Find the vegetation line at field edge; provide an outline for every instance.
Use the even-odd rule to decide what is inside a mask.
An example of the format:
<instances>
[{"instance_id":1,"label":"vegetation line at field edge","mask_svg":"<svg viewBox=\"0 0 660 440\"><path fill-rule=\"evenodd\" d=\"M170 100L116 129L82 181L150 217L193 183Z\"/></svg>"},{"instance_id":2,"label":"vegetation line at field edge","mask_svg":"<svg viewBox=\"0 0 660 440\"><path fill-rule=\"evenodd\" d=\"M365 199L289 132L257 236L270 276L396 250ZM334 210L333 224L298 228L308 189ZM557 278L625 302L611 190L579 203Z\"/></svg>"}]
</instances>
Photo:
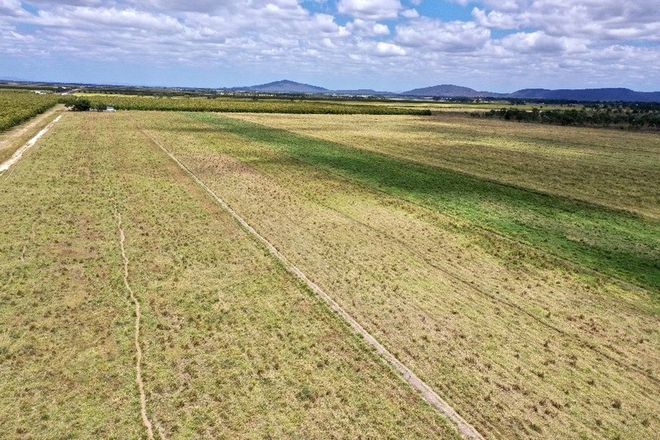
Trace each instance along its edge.
<instances>
[{"instance_id":1,"label":"vegetation line at field edge","mask_svg":"<svg viewBox=\"0 0 660 440\"><path fill-rule=\"evenodd\" d=\"M158 141L143 129L142 133L156 145L187 174L229 214L246 232L267 248L270 254L278 260L286 270L301 281L327 305L336 313L386 361L394 368L407 383L420 393L421 397L430 405L453 423L462 437L469 440L483 440L484 438L475 428L466 421L426 383L389 351L356 320L322 289L310 279L296 266L287 259L274 245L258 232L244 219L223 199L212 190L195 174Z\"/></svg>"},{"instance_id":2,"label":"vegetation line at field edge","mask_svg":"<svg viewBox=\"0 0 660 440\"><path fill-rule=\"evenodd\" d=\"M125 249L125 235L122 223L122 217L120 213L116 211L117 224L119 233L119 239L120 249L123 261L123 282L125 287L129 294L130 298L134 305L135 311L134 338L134 343L136 354L136 363L135 367L136 373L136 381L140 395L141 419L147 431L148 440L154 440L153 428L147 414L146 403L146 397L142 375L142 361L143 355L140 340L141 316L141 306L130 285L128 280L129 274L129 261ZM162 432L158 431L162 437Z\"/></svg>"}]
</instances>

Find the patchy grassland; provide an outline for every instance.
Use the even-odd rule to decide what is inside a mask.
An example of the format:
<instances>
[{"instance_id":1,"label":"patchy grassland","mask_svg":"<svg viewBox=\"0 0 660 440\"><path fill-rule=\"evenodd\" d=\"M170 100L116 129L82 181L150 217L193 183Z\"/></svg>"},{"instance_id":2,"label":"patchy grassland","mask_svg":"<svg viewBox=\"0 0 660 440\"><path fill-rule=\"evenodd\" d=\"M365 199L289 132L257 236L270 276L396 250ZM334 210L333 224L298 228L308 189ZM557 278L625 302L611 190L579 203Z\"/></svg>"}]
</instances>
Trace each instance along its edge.
<instances>
[{"instance_id":1,"label":"patchy grassland","mask_svg":"<svg viewBox=\"0 0 660 440\"><path fill-rule=\"evenodd\" d=\"M152 113L141 115L139 124L165 145L326 291L401 359L431 385L486 436L496 438L654 438L660 430L658 370L660 341L657 294L657 224L650 220L557 197L538 194L343 145L243 121L246 116L190 115ZM527 230L532 247L504 237ZM610 277L608 273L645 285L637 288ZM562 252L569 262L549 255ZM611 263L600 259L611 251ZM637 252L629 265L621 263ZM589 270L595 263L602 274Z\"/></svg>"},{"instance_id":2,"label":"patchy grassland","mask_svg":"<svg viewBox=\"0 0 660 440\"><path fill-rule=\"evenodd\" d=\"M139 437L144 435L135 380L134 309L123 284L116 211L123 216L131 285L142 305L143 376L150 420L168 437L375 437L430 438L455 436L455 432L259 246L253 241L149 140L159 140L396 355L489 438L657 438L660 432L659 317L658 146L651 134L519 125L455 117L214 115L165 112L122 112L114 114L68 114L18 165L0 178L0 332L0 430L14 437Z\"/></svg>"},{"instance_id":3,"label":"patchy grassland","mask_svg":"<svg viewBox=\"0 0 660 440\"><path fill-rule=\"evenodd\" d=\"M138 128L153 123L151 114L68 114L61 120L19 164L0 177L0 353L0 431L11 438L143 438L138 390L135 384L134 307L123 284L123 267L116 214L122 215L131 286L142 306L142 368L149 416L156 432L171 438L288 438L346 437L453 438L456 433L311 294L298 283L185 176ZM162 134L170 141L167 116L160 116Z\"/></svg>"},{"instance_id":4,"label":"patchy grassland","mask_svg":"<svg viewBox=\"0 0 660 440\"><path fill-rule=\"evenodd\" d=\"M515 187L495 183L468 175L351 147L249 122L204 115L193 115L226 131L254 141L265 143L306 164L323 169L423 206L470 221L475 225L544 250L582 266L603 272L649 288L653 291L660 289L660 269L656 266L660 255L660 224L656 221L605 209L568 199L538 193Z\"/></svg>"},{"instance_id":5,"label":"patchy grassland","mask_svg":"<svg viewBox=\"0 0 660 440\"><path fill-rule=\"evenodd\" d=\"M656 190L660 185L660 135L653 133L625 132L610 130L532 125L445 115L432 118L348 116L246 115L239 116L244 120L282 129L306 136L338 143L407 160L457 171L486 179L546 193L563 196L660 219L660 192Z\"/></svg>"}]
</instances>

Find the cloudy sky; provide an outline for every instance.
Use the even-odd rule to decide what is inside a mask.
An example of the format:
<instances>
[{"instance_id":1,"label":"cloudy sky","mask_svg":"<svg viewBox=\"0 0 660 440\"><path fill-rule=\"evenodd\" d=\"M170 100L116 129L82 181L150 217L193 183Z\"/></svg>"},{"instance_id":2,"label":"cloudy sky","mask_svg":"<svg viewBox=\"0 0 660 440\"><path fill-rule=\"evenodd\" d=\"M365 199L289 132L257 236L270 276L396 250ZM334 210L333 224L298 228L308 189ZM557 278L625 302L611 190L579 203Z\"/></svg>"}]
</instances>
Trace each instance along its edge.
<instances>
[{"instance_id":1,"label":"cloudy sky","mask_svg":"<svg viewBox=\"0 0 660 440\"><path fill-rule=\"evenodd\" d=\"M365 87L398 91L426 85L453 83L484 90L511 91L526 87L582 87L623 86L645 91L660 90L660 0L203 0L0 0L0 78L155 85L226 86L254 84L285 78L333 88Z\"/></svg>"}]
</instances>

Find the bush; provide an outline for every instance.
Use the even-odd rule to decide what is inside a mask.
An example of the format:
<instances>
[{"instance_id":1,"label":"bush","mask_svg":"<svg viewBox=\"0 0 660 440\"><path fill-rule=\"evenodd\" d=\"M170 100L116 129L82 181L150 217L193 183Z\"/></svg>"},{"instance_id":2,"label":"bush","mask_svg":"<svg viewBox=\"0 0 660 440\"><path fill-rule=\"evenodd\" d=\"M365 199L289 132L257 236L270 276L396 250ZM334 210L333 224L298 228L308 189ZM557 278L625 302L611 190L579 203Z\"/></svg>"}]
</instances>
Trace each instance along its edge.
<instances>
[{"instance_id":1,"label":"bush","mask_svg":"<svg viewBox=\"0 0 660 440\"><path fill-rule=\"evenodd\" d=\"M480 116L497 118L509 121L544 123L559 125L606 127L660 129L660 106L656 104L628 104L630 105L612 107L608 105L590 106L580 109L543 110L536 108L529 111L511 108L503 108L499 110L493 110Z\"/></svg>"},{"instance_id":2,"label":"bush","mask_svg":"<svg viewBox=\"0 0 660 440\"><path fill-rule=\"evenodd\" d=\"M67 108L69 108L73 111L88 111L92 108L92 104L89 100L81 98L75 98L75 99L67 101L65 104Z\"/></svg>"}]
</instances>

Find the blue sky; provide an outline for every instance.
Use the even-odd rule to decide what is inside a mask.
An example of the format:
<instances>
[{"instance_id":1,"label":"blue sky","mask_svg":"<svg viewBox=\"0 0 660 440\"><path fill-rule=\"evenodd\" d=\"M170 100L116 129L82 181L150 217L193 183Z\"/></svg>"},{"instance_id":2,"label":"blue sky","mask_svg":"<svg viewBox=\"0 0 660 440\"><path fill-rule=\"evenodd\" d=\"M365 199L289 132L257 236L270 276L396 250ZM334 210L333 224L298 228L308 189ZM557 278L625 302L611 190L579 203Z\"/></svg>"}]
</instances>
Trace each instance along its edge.
<instances>
[{"instance_id":1,"label":"blue sky","mask_svg":"<svg viewBox=\"0 0 660 440\"><path fill-rule=\"evenodd\" d=\"M0 0L0 78L128 84L218 87L261 83L285 78L332 88L353 88L364 87L397 91L434 84L453 83L482 90L509 91L527 87L567 88L590 87L628 87L639 90L660 90L660 10L657 0L618 1L608 0L177 0Z\"/></svg>"}]
</instances>

